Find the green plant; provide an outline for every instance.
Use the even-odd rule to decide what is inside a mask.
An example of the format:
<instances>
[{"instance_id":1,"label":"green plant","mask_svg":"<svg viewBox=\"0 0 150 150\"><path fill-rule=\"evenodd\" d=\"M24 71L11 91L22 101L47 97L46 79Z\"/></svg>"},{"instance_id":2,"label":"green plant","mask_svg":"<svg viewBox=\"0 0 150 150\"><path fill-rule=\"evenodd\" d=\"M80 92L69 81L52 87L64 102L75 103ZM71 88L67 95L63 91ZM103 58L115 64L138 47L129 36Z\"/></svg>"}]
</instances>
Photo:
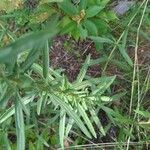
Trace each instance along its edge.
<instances>
[{"instance_id":1,"label":"green plant","mask_svg":"<svg viewBox=\"0 0 150 150\"><path fill-rule=\"evenodd\" d=\"M43 68L37 64L33 64L38 55L37 48L35 52L35 44L37 44L37 36L32 35L27 38L21 39L7 47L1 50L0 58L2 64L6 64L6 67L10 67L7 74L5 70L1 64L1 77L0 75L1 89L3 85L6 91L1 94L1 106L4 110L0 117L0 124L4 123L15 113L16 125L16 130L18 142L18 150L24 149L25 145L25 131L24 118L23 111L28 117L30 114L28 110L29 104L36 100L34 98L38 97L36 105L37 105L37 114L39 115L43 109L53 102L55 109L59 109L60 113L60 117L59 134L61 146L64 147L63 142L65 137L67 137L74 123L75 122L86 136L90 138L93 136L96 137L96 133L92 124L86 112L87 111L91 112L91 116L94 116L93 120L99 128L103 135L105 135L105 131L101 125L95 111L95 107L100 104L102 105L106 103L111 102L113 99L104 95L104 93L107 89L112 83L116 77L104 77L95 79L91 78L87 80L83 80L90 62L90 56L88 56L77 78L78 79L71 84L66 78L66 77L61 75L57 72L48 67L49 63L48 59L44 58L44 64ZM17 45L20 51L27 50L31 47L32 49L23 63L14 65L16 63L18 54L21 52L17 50ZM5 110L11 98L14 104L7 110ZM32 77L29 66L31 66L31 70L37 77ZM48 56L47 49L47 45L43 56ZM4 59L9 57L13 58L8 61ZM69 122L65 120L69 117ZM15 49L16 53L12 51ZM82 117L83 121L79 118ZM26 45L23 45L25 41ZM40 32L40 37L42 35Z\"/></svg>"},{"instance_id":2,"label":"green plant","mask_svg":"<svg viewBox=\"0 0 150 150\"><path fill-rule=\"evenodd\" d=\"M115 77L90 78L90 79L85 76L90 63L90 56L88 56L82 68L81 69L76 81L70 83L65 76L53 70L49 66L49 44L48 39L50 39L58 33L57 23L57 19L55 19L44 29L35 33L23 36L5 47L0 49L0 70L1 68L0 77L0 90L1 88L0 101L1 109L0 123L2 126L6 124L11 116L15 114L15 123L17 139L17 149L21 150L25 149L25 120L31 115L29 110L31 105L35 103L37 107L37 114L39 115L43 109L52 103L56 109L60 112L60 119L59 131L60 143L63 148L64 146L64 140L68 135L74 123L76 123L83 133L89 138L96 137L96 133L93 124L94 121L104 136L106 134L96 114L95 109L99 104L103 105L113 100L112 98L105 96L105 92L114 81ZM5 137L6 141L4 143L4 147L10 148L9 141L7 137L10 134L6 131L10 128L6 128ZM41 67L37 64L34 64L38 59L40 55L42 55L43 63L43 67ZM90 121L89 116L86 112L90 112L90 116L94 116L93 121ZM9 107L9 103L13 103L10 105ZM7 123L11 125L11 122ZM67 122L67 118L69 119Z\"/></svg>"},{"instance_id":3,"label":"green plant","mask_svg":"<svg viewBox=\"0 0 150 150\"><path fill-rule=\"evenodd\" d=\"M122 17L118 26L120 30L116 29L117 36L122 29L124 31L114 45L114 41L108 38L110 32L106 30L110 19L109 12L106 7L108 0L95 0L83 1L75 0L71 1L51 0L41 0L34 9L14 7L19 1L15 3L7 5L4 1L0 1L0 10L2 10L0 17L0 112L0 146L2 149L15 150L21 150L25 149L34 150L43 150L52 146L57 147L65 148L67 142L72 149L78 148L83 149L77 144L82 144L92 143L88 146L99 148L104 147L102 143L94 144L95 140L103 142L103 137L111 141L106 146L118 149L129 149L131 145L135 146L141 144L137 149L146 149L146 145L149 141L149 114L150 69L148 64L140 66L137 61L138 50L145 39L149 41L148 33L149 17L148 0L143 0L139 7L132 10L129 19ZM74 82L70 82L61 69L53 70L49 62L49 50L52 45L52 38L61 33L71 35L77 40L82 40L88 38L92 39L96 43L109 43L110 47L106 46L107 50L101 52L101 56L105 55L104 57L93 60L90 55L87 56L77 77ZM101 77L94 78L87 75L86 73L89 67L98 63L102 68L106 61ZM130 45L135 46L135 62L133 62L132 57L127 53ZM104 28L99 29L99 25L96 24L97 20L104 22ZM70 44L69 40L63 46L72 50ZM15 26L11 30L9 21L15 22ZM34 32L22 36L27 29ZM115 76L105 76L106 73L113 74L118 74L117 78ZM145 38L140 41L139 35ZM110 49L110 57L106 56ZM136 37L136 42L131 38ZM92 25L86 25L92 21ZM67 29L66 24L70 24ZM109 62L113 69L109 67ZM111 132L115 132L115 137ZM15 32L19 29L22 31ZM120 51L119 55L116 50ZM58 17L54 15L58 13ZM116 18L113 14L112 18ZM139 20L141 24L137 24ZM114 46L113 50L110 46ZM135 37L135 31L137 32Z\"/></svg>"},{"instance_id":4,"label":"green plant","mask_svg":"<svg viewBox=\"0 0 150 150\"><path fill-rule=\"evenodd\" d=\"M85 0L79 1L75 4L70 1L72 0L65 0L61 3L58 3L58 7L62 10L62 13L63 17L60 22L61 33L64 34L68 34L76 39L76 40L90 38L96 43L98 49L98 44L104 43L106 42L107 44L107 35L110 33L109 28L108 22L116 19L116 17L114 13L110 10L106 9L106 7L107 3L111 0L103 0L93 1ZM104 40L106 37L106 40L105 41L99 40L98 42L93 38L99 36L102 38L103 36Z\"/></svg>"},{"instance_id":5,"label":"green plant","mask_svg":"<svg viewBox=\"0 0 150 150\"><path fill-rule=\"evenodd\" d=\"M110 0L99 0L91 1L87 0L77 1L74 3L70 0L65 0L45 1L41 0L33 10L31 9L27 9L21 0L23 9L20 8L22 7L16 7L19 9L13 12L12 13L13 8L11 8L10 15L11 19L14 18L15 22L19 25L24 26L26 23L26 27L30 28L35 30L39 29L37 25L49 20L53 14L58 14L60 17L59 26L61 35L62 34L66 34L71 36L76 40L82 40L88 38L89 38L94 41L96 48L98 49L102 48L104 42L105 43L111 44L115 42L114 41L109 39L111 38L112 39L111 35L111 31L109 26L109 22L112 21L116 20L116 18L115 14L112 10L108 10L106 6Z\"/></svg>"},{"instance_id":6,"label":"green plant","mask_svg":"<svg viewBox=\"0 0 150 150\"><path fill-rule=\"evenodd\" d=\"M57 72L48 67L49 65L48 53L49 49L48 44L44 42L48 37L53 36L53 32L49 36L49 31L55 31L54 29L55 23L50 28L35 34L22 38L6 47L0 50L0 60L1 64L5 64L5 66L1 65L1 73L0 75L1 89L5 89L5 92L2 92L0 102L2 110L0 118L0 124L5 123L14 113L15 115L16 129L18 144L17 143L18 150L21 150L25 148L25 131L24 118L23 111L28 117L30 114L28 108L30 103L32 103L36 98L37 112L38 116L41 112L41 110L48 106L51 102L55 107L55 109L59 109L60 113L60 119L59 134L61 146L64 147L63 142L65 136L67 137L74 123L75 122L86 136L90 138L93 136L96 137L96 133L92 124L93 122L90 121L86 111L90 111L91 116L95 116L93 120L99 128L103 135L105 135L105 131L101 125L95 111L95 106L99 105L99 103L104 104L113 100L112 98L103 95L107 88L111 85L115 78L116 77L105 77L93 79L84 80L86 73L88 67L90 62L90 56L88 56L77 78L78 79L71 84L64 75L61 75ZM45 46L43 53L43 68L37 64L33 64L39 56L39 51ZM5 110L10 100L12 101L13 105L7 110ZM29 51L24 59L24 55L20 55L22 52L23 54L25 50ZM40 46L42 42L43 43L42 47L37 45L40 40ZM22 61L18 61L18 56L20 56ZM69 116L69 122L66 122L66 120ZM81 121L80 117L82 117L84 121ZM43 36L42 41L39 39ZM9 57L10 59L5 59Z\"/></svg>"}]
</instances>

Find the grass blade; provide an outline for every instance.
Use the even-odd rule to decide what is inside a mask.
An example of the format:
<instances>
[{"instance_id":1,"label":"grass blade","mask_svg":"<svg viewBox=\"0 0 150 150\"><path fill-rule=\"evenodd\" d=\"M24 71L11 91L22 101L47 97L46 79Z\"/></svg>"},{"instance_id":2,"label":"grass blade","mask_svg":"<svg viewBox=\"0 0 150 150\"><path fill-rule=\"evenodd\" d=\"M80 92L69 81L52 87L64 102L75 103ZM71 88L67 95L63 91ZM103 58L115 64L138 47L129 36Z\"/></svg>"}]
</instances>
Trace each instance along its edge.
<instances>
[{"instance_id":1,"label":"grass blade","mask_svg":"<svg viewBox=\"0 0 150 150\"><path fill-rule=\"evenodd\" d=\"M126 50L126 46L128 34L128 28L127 31L126 29L122 38L122 44L121 45L117 45L119 46L119 50L121 54L128 64L132 67L133 67L133 63L131 59L127 53Z\"/></svg>"}]
</instances>

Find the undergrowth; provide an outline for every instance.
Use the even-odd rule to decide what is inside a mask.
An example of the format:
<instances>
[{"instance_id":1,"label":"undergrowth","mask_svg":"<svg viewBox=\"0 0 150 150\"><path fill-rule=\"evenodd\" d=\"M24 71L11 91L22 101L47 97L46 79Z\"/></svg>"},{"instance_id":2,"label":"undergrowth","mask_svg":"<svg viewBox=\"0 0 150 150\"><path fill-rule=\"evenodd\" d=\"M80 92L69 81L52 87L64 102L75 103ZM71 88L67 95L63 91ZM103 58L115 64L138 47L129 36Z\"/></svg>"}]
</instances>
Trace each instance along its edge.
<instances>
[{"instance_id":1,"label":"undergrowth","mask_svg":"<svg viewBox=\"0 0 150 150\"><path fill-rule=\"evenodd\" d=\"M149 27L150 7L149 0L138 1L127 13L122 16L116 16L111 7L112 0L77 0L73 1L69 0L53 0L27 1L17 0L15 2L9 1L1 0L0 5L0 104L0 149L17 150L72 149L127 149L149 149L150 136L149 135L150 114L149 110L150 102L150 70L149 61L150 55L149 50L150 46ZM60 37L65 35L69 39L64 45L74 54L82 54L87 53L82 57L78 56L81 67L75 80L70 81L63 68L52 68L50 57L51 49L54 47L53 42L55 38ZM76 43L90 41L90 45L86 50L81 47L80 52L72 52L72 42ZM100 71L99 76L95 77L87 73L89 68L97 64ZM89 49L97 51L96 60L88 53Z\"/></svg>"}]
</instances>

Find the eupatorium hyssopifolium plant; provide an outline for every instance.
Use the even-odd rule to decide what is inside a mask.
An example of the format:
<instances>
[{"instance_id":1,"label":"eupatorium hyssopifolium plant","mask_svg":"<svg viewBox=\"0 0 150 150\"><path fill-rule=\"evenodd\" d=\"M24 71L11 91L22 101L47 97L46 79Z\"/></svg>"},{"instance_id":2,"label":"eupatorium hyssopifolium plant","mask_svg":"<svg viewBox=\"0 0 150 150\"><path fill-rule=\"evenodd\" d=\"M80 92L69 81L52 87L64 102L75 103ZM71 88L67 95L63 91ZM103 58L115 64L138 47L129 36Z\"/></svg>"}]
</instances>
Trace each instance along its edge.
<instances>
[{"instance_id":1,"label":"eupatorium hyssopifolium plant","mask_svg":"<svg viewBox=\"0 0 150 150\"><path fill-rule=\"evenodd\" d=\"M84 3L75 5L70 2L69 4L79 12L80 10L84 17L80 21L78 13L71 16L64 11L66 14L63 21L58 23L58 19L54 19L44 30L31 34L19 38L7 46L0 49L0 124L1 132L3 129L3 134L0 136L6 140L2 144L6 149L10 149L10 142L8 138L9 132L7 132L13 123L15 117L15 123L17 139L17 150L24 150L26 145L25 144L26 136L25 131L26 125L30 126L30 124L26 124L25 119L31 115L29 110L35 105L37 114L45 113L42 110L52 104L54 106L54 110L58 110L60 118L59 121L59 135L61 147L64 147L64 139L68 137L73 125L76 124L88 138L97 137L93 124L93 123L97 125L102 135L106 135L105 130L102 126L97 114L96 108L102 109L107 112L108 108L103 106L113 101L113 97L106 96L105 92L110 86L116 77L89 78L85 73L90 65L90 54L87 58L75 82L70 83L66 77L60 73L51 69L49 66L49 40L62 30L57 27L62 25L66 18L70 19L71 22L76 24L77 30L80 25L89 34L96 36L98 34L92 34L88 28L87 23L94 24L94 19L92 20L93 17L98 15L107 2L102 1L103 7L95 6L99 1L88 1L88 4ZM42 68L37 64L40 55L44 63ZM64 2L58 5L63 11L66 0ZM80 38L86 38L86 36L79 35ZM95 33L99 31L96 28ZM112 112L108 115L114 115ZM75 33L75 38L77 37Z\"/></svg>"},{"instance_id":2,"label":"eupatorium hyssopifolium plant","mask_svg":"<svg viewBox=\"0 0 150 150\"><path fill-rule=\"evenodd\" d=\"M10 142L8 138L9 134L8 129L9 131L13 122L13 118L15 118L15 124L17 139L17 150L24 150L26 146L25 141L26 139L26 126L31 126L30 122L25 122L24 120L32 115L29 110L33 110L35 105L37 106L36 111L38 115L45 112L43 110L53 104L55 110L57 110L57 116L60 115L59 122L59 133L60 143L61 147L64 147L64 139L68 137L73 125L76 124L81 130L88 138L96 137L97 135L93 126L93 123L95 123L99 129L103 136L106 134L97 115L96 109L98 105L100 109L108 110L103 108L104 105L112 101L113 99L105 94L106 90L110 87L116 76L109 77L95 78L90 78L86 76L86 72L90 64L90 54L87 58L84 63L76 80L72 83L69 82L65 76L49 67L49 44L48 39L50 39L58 33L57 24L57 20L53 20L49 26L43 30L36 33L30 34L22 37L5 47L0 49L0 119L0 127L3 134L0 135L0 137L6 139L1 144L9 150L11 146ZM36 63L40 55L42 56L43 60L43 67L42 67ZM45 146L49 146L48 144Z\"/></svg>"}]
</instances>

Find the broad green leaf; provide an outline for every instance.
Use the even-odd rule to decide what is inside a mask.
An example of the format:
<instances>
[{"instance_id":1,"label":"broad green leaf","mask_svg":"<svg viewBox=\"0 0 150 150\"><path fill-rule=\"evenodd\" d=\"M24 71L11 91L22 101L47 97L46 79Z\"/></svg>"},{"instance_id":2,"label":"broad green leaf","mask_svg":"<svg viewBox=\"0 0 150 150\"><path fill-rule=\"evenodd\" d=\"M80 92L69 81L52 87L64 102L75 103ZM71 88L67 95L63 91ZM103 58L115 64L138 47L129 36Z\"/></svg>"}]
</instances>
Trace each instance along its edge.
<instances>
[{"instance_id":1,"label":"broad green leaf","mask_svg":"<svg viewBox=\"0 0 150 150\"><path fill-rule=\"evenodd\" d=\"M79 32L80 30L80 35L81 39L86 39L86 38L88 35L87 30L82 27L80 23L78 26Z\"/></svg>"},{"instance_id":2,"label":"broad green leaf","mask_svg":"<svg viewBox=\"0 0 150 150\"><path fill-rule=\"evenodd\" d=\"M93 6L89 7L86 11L86 17L89 18L96 16L103 8L103 7L95 5L96 6Z\"/></svg>"},{"instance_id":3,"label":"broad green leaf","mask_svg":"<svg viewBox=\"0 0 150 150\"><path fill-rule=\"evenodd\" d=\"M80 114L85 122L85 123L94 137L96 138L96 133L92 124L91 121L90 121L88 116L83 107L79 104L78 105L78 110Z\"/></svg>"},{"instance_id":4,"label":"broad green leaf","mask_svg":"<svg viewBox=\"0 0 150 150\"><path fill-rule=\"evenodd\" d=\"M70 16L74 16L74 15L78 14L78 9L72 4L74 3L72 3L68 0L62 0L64 1L58 4L60 5L58 5L60 8L61 9L68 15Z\"/></svg>"},{"instance_id":5,"label":"broad green leaf","mask_svg":"<svg viewBox=\"0 0 150 150\"><path fill-rule=\"evenodd\" d=\"M59 25L60 26L58 27L63 28L68 25L68 24L72 22L72 20L69 16L65 16L60 20ZM63 29L61 29L61 30L62 30Z\"/></svg>"},{"instance_id":6,"label":"broad green leaf","mask_svg":"<svg viewBox=\"0 0 150 150\"><path fill-rule=\"evenodd\" d=\"M118 19L119 20L116 15L117 14L113 12L115 11L109 10L111 11L107 11L106 14L106 20L109 21L113 21Z\"/></svg>"},{"instance_id":7,"label":"broad green leaf","mask_svg":"<svg viewBox=\"0 0 150 150\"><path fill-rule=\"evenodd\" d=\"M109 30L109 26L105 20L99 18L96 18L92 19L92 20L96 26L98 30L99 35L107 35L107 34Z\"/></svg>"},{"instance_id":8,"label":"broad green leaf","mask_svg":"<svg viewBox=\"0 0 150 150\"><path fill-rule=\"evenodd\" d=\"M100 43L93 41L95 46L96 50L99 51L103 49L103 43Z\"/></svg>"},{"instance_id":9,"label":"broad green leaf","mask_svg":"<svg viewBox=\"0 0 150 150\"><path fill-rule=\"evenodd\" d=\"M77 42L79 40L81 35L80 32L80 31L77 27L77 26L73 29L75 30L72 30L71 34L70 32L70 36L72 36Z\"/></svg>"},{"instance_id":10,"label":"broad green leaf","mask_svg":"<svg viewBox=\"0 0 150 150\"><path fill-rule=\"evenodd\" d=\"M88 18L84 23L85 28L88 30L89 34L90 35L97 36L98 35L98 31L96 25L94 24L95 23L90 20Z\"/></svg>"},{"instance_id":11,"label":"broad green leaf","mask_svg":"<svg viewBox=\"0 0 150 150\"><path fill-rule=\"evenodd\" d=\"M75 22L73 21L69 23L64 27L62 28L61 33L62 34L69 34L74 30L76 30L77 26Z\"/></svg>"},{"instance_id":12,"label":"broad green leaf","mask_svg":"<svg viewBox=\"0 0 150 150\"><path fill-rule=\"evenodd\" d=\"M99 1L99 5L100 3L104 8L108 3L109 1L110 3L110 0L97 0Z\"/></svg>"},{"instance_id":13,"label":"broad green leaf","mask_svg":"<svg viewBox=\"0 0 150 150\"><path fill-rule=\"evenodd\" d=\"M61 100L61 99L54 95L51 95L52 99L53 102L59 104L62 109L64 109L69 116L73 119L74 119L75 122L82 131L87 137L91 138L91 136L89 132L81 120L76 113L72 110L71 106L70 106Z\"/></svg>"},{"instance_id":14,"label":"broad green leaf","mask_svg":"<svg viewBox=\"0 0 150 150\"><path fill-rule=\"evenodd\" d=\"M87 6L88 1L86 0L80 0L79 6L80 10L84 10L83 9L85 10Z\"/></svg>"}]
</instances>

